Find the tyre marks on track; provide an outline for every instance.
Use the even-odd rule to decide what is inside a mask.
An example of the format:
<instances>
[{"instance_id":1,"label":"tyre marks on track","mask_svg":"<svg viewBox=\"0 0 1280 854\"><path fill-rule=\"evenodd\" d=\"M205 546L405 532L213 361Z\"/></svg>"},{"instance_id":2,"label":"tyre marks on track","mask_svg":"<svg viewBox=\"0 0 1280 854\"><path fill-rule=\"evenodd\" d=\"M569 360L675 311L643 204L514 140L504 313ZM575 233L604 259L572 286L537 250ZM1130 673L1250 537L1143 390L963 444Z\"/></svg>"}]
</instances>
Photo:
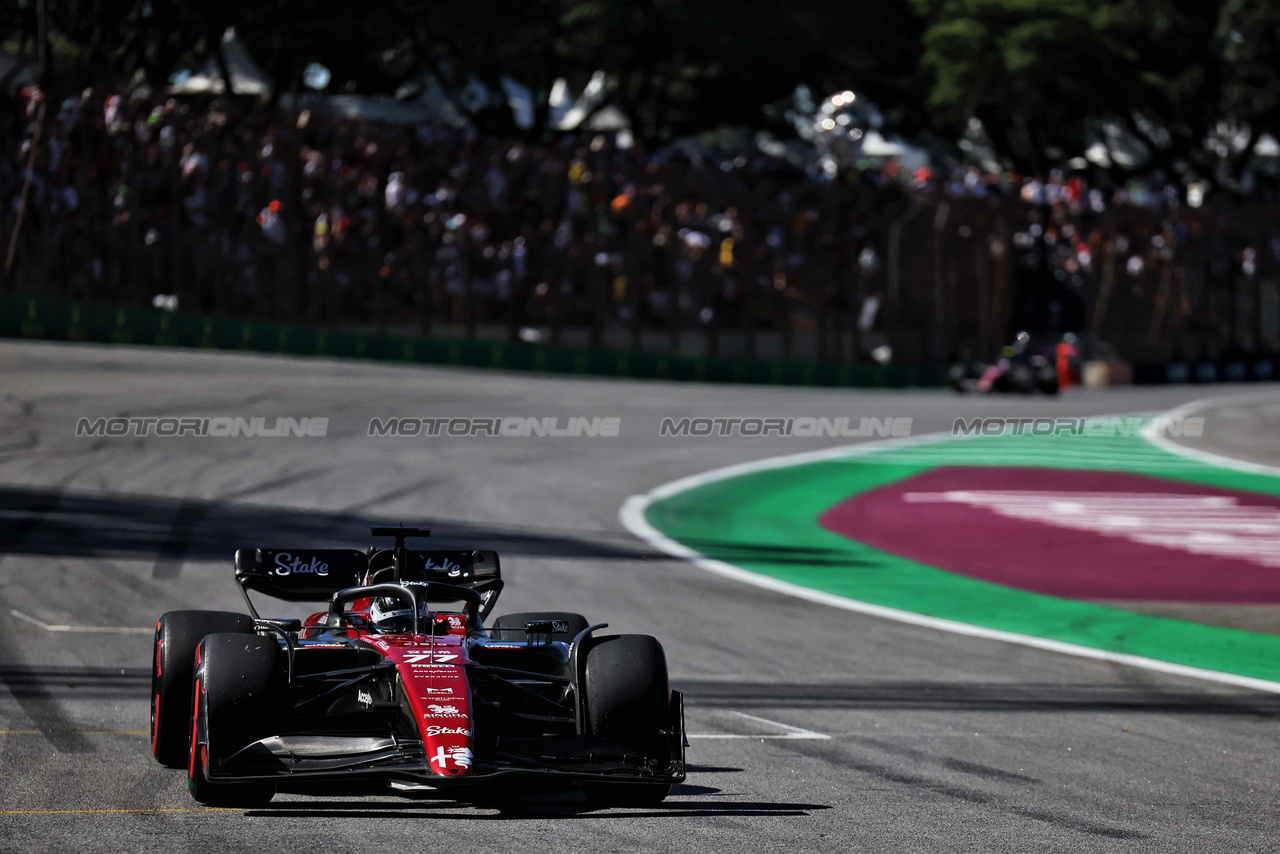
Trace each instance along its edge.
<instances>
[{"instance_id":1,"label":"tyre marks on track","mask_svg":"<svg viewBox=\"0 0 1280 854\"><path fill-rule=\"evenodd\" d=\"M783 742L789 751L878 779L890 784L900 786L920 795L932 795L986 808L1015 817L1051 825L1066 830L1106 839L1139 840L1150 838L1150 834L1124 826L1085 819L1062 811L1032 808L1023 805L1027 799L1027 788L1041 781L1026 782L1018 775L974 763L961 762L954 765L926 754L910 757L912 761L922 759L940 766L938 771L902 767L897 760L882 761L866 755L866 748L876 749L883 754L907 758L907 749L889 749L868 739L843 740L826 742ZM961 780L947 779L947 770L965 775ZM862 748L856 752L845 747L850 741Z\"/></svg>"},{"instance_id":2,"label":"tyre marks on track","mask_svg":"<svg viewBox=\"0 0 1280 854\"><path fill-rule=\"evenodd\" d=\"M214 510L225 504L254 495L307 481L323 475L326 469L316 468L250 485L220 496L213 500L185 499L179 501L167 530L166 537L158 549L152 572L152 579L169 580L178 578L192 545L195 541L198 528Z\"/></svg>"},{"instance_id":3,"label":"tyre marks on track","mask_svg":"<svg viewBox=\"0 0 1280 854\"><path fill-rule=\"evenodd\" d=\"M62 489L48 489L36 491L0 490L0 551L0 560L4 554L12 552L21 545L55 512L62 500L64 493Z\"/></svg>"},{"instance_id":4,"label":"tyre marks on track","mask_svg":"<svg viewBox=\"0 0 1280 854\"><path fill-rule=\"evenodd\" d=\"M197 528L205 518L212 507L210 503L203 501L183 500L179 504L170 523L166 537L159 547L152 571L152 578L158 580L171 580L179 577L181 569Z\"/></svg>"},{"instance_id":5,"label":"tyre marks on track","mask_svg":"<svg viewBox=\"0 0 1280 854\"><path fill-rule=\"evenodd\" d=\"M8 633L0 632L0 681L25 715L56 751L64 753L91 753L96 749L85 736L76 732L76 727L64 710L60 701L40 677L43 669L24 664ZM36 493L36 500L23 505L0 501L0 560L21 545L55 513L65 493L61 488ZM2 752L7 760L11 749L6 749Z\"/></svg>"},{"instance_id":6,"label":"tyre marks on track","mask_svg":"<svg viewBox=\"0 0 1280 854\"><path fill-rule=\"evenodd\" d=\"M40 679L40 668L24 665L5 632L0 632L0 671L0 682L53 748L60 753L92 753L95 748L76 728L53 693ZM0 559L4 561L4 554L11 553L47 522L63 499L63 489L53 489L35 493L35 501L22 504L0 501Z\"/></svg>"},{"instance_id":7,"label":"tyre marks on track","mask_svg":"<svg viewBox=\"0 0 1280 854\"><path fill-rule=\"evenodd\" d=\"M1209 720L1220 717L1269 720L1280 716L1280 695L1228 689L1208 691L1195 686L1160 686L1137 683L988 682L931 680L890 680L876 679L815 683L799 683L717 679L674 679L673 687L685 693L687 709L750 709L768 714L779 707L808 714L814 711L965 712L1000 712L1066 714L1123 713L1166 714Z\"/></svg>"},{"instance_id":8,"label":"tyre marks on track","mask_svg":"<svg viewBox=\"0 0 1280 854\"><path fill-rule=\"evenodd\" d=\"M0 664L0 683L13 698L21 710L52 748L60 753L86 754L96 752L96 747L79 729L63 707L62 698L54 690L46 668L19 664ZM0 660L11 661L14 654L5 635L0 632ZM5 764L10 766L9 757L10 749L5 747Z\"/></svg>"}]
</instances>

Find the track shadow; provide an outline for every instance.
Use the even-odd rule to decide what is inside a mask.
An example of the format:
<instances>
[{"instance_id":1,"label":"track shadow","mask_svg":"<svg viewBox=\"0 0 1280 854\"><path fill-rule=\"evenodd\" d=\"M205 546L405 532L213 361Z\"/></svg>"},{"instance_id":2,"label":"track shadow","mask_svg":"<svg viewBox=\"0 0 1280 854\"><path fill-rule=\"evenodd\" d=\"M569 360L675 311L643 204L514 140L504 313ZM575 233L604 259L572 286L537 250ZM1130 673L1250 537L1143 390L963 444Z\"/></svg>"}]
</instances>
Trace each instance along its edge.
<instances>
[{"instance_id":1,"label":"track shadow","mask_svg":"<svg viewBox=\"0 0 1280 854\"><path fill-rule=\"evenodd\" d=\"M849 550L806 546L765 544L697 538L681 538L679 542L706 556L730 563L759 561L777 564L850 568L873 565L868 561L858 559Z\"/></svg>"},{"instance_id":2,"label":"track shadow","mask_svg":"<svg viewBox=\"0 0 1280 854\"><path fill-rule=\"evenodd\" d=\"M674 681L673 687L684 692L688 707L828 709L942 711L1082 712L1118 711L1192 715L1280 717L1280 695L1241 691L1206 692L1166 690L1144 686L1079 684L932 682L904 681L864 683L852 682L813 684L762 682Z\"/></svg>"},{"instance_id":3,"label":"track shadow","mask_svg":"<svg viewBox=\"0 0 1280 854\"><path fill-rule=\"evenodd\" d=\"M0 664L0 683L17 700L38 699L110 700L146 698L150 692L151 681L150 668L86 667Z\"/></svg>"},{"instance_id":4,"label":"track shadow","mask_svg":"<svg viewBox=\"0 0 1280 854\"><path fill-rule=\"evenodd\" d=\"M258 817L299 818L417 818L434 820L483 821L503 821L546 818L575 819L734 817L803 817L832 807L824 804L725 800L710 799L720 790L694 786L676 786L668 799L657 805L645 808L602 808L591 805L579 792L567 792L559 796L513 796L498 800L417 800L403 804L384 801L327 800L323 799L274 803L267 807L247 811L248 816Z\"/></svg>"},{"instance_id":5,"label":"track shadow","mask_svg":"<svg viewBox=\"0 0 1280 854\"><path fill-rule=\"evenodd\" d=\"M360 547L370 542L369 526L402 520L360 512L328 512L235 503L234 496L217 500L74 492L23 486L0 486L0 553L91 558L155 558L157 577L176 577L184 560L229 560L238 547ZM448 549L486 548L510 555L622 560L675 561L668 554L657 553L625 532L519 528L509 524L430 518L431 548ZM845 550L708 541L689 541L690 546L724 560L852 567L858 565Z\"/></svg>"},{"instance_id":6,"label":"track shadow","mask_svg":"<svg viewBox=\"0 0 1280 854\"><path fill-rule=\"evenodd\" d=\"M104 495L12 486L0 488L0 553L95 558L156 558L158 575L173 575L183 560L230 560L237 547L362 547L370 542L369 526L398 522L383 515L326 512L216 501L113 494ZM637 560L649 553L628 535L615 532L550 531L436 518L426 520L433 531L430 547L441 549L493 548L502 554L619 560Z\"/></svg>"},{"instance_id":7,"label":"track shadow","mask_svg":"<svg viewBox=\"0 0 1280 854\"><path fill-rule=\"evenodd\" d=\"M1280 695L1240 691L1196 692L1121 685L891 681L887 682L792 683L676 680L671 687L683 691L689 708L766 708L942 711L1083 712L1118 711L1189 715L1280 717ZM37 666L0 663L0 684L16 698L107 700L147 697L151 685L148 667ZM738 772L738 767L691 767L690 772Z\"/></svg>"}]
</instances>

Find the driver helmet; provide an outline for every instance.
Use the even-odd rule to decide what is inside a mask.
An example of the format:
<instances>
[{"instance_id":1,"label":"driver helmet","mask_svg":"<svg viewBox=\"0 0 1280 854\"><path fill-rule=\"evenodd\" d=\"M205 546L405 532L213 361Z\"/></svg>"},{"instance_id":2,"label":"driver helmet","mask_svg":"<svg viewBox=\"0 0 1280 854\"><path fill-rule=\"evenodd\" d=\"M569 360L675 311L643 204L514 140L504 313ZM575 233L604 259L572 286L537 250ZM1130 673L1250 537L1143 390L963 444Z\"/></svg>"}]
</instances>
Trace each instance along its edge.
<instances>
[{"instance_id":1,"label":"driver helmet","mask_svg":"<svg viewBox=\"0 0 1280 854\"><path fill-rule=\"evenodd\" d=\"M1017 353L1021 353L1026 350L1030 343L1031 337L1026 331L1021 331L1017 333L1014 346Z\"/></svg>"},{"instance_id":2,"label":"driver helmet","mask_svg":"<svg viewBox=\"0 0 1280 854\"><path fill-rule=\"evenodd\" d=\"M404 600L393 597L381 597L374 600L370 613L370 618L376 632L383 634L409 633L413 628L413 609L406 606ZM423 615L429 613L425 602L420 609Z\"/></svg>"}]
</instances>

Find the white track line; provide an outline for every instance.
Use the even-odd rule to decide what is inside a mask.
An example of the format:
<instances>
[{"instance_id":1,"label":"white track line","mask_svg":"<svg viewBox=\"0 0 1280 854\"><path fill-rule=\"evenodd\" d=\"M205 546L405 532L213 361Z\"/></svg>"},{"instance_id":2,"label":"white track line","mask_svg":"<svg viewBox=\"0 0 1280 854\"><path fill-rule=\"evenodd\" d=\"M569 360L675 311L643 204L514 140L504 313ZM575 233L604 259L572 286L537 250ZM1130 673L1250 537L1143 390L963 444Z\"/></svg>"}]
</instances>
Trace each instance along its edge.
<instances>
[{"instance_id":1,"label":"white track line","mask_svg":"<svg viewBox=\"0 0 1280 854\"><path fill-rule=\"evenodd\" d=\"M111 633L144 634L154 634L154 628L106 626L55 625L46 623L16 610L10 609L11 615L17 618L47 631L66 632Z\"/></svg>"},{"instance_id":2,"label":"white track line","mask_svg":"<svg viewBox=\"0 0 1280 854\"><path fill-rule=\"evenodd\" d=\"M754 740L761 739L804 740L830 740L832 736L814 731L789 725L740 712L732 711L731 714L762 724L782 729L784 733L754 734L689 734L685 737L692 739L747 739Z\"/></svg>"},{"instance_id":3,"label":"white track line","mask_svg":"<svg viewBox=\"0 0 1280 854\"><path fill-rule=\"evenodd\" d=\"M1172 675L1199 679L1272 693L1280 693L1280 682L1215 671L972 625L858 601L757 574L725 562L709 558L689 547L665 536L648 522L645 512L652 503L692 489L740 475L818 461L860 456L898 447L946 442L951 436L940 433L906 439L890 439L864 443L854 446L788 455L734 465L679 479L627 499L619 510L620 523L631 533L658 549L714 574L773 592L845 610L966 636L1015 644L1074 656L1141 668ZM1271 475L1280 472L1261 466ZM1170 415L1183 410L1185 406L1171 411Z\"/></svg>"},{"instance_id":4,"label":"white track line","mask_svg":"<svg viewBox=\"0 0 1280 854\"><path fill-rule=\"evenodd\" d=\"M1152 424L1148 424L1139 434L1147 441L1165 451L1184 458L1215 466L1249 473L1273 475L1280 475L1280 467L1244 461L1214 453L1190 448L1159 435L1152 429ZM1280 396L1280 389L1269 393L1256 393L1208 398L1183 404L1165 415L1171 419L1187 416L1200 410L1230 402L1248 403L1260 400L1276 401Z\"/></svg>"}]
</instances>

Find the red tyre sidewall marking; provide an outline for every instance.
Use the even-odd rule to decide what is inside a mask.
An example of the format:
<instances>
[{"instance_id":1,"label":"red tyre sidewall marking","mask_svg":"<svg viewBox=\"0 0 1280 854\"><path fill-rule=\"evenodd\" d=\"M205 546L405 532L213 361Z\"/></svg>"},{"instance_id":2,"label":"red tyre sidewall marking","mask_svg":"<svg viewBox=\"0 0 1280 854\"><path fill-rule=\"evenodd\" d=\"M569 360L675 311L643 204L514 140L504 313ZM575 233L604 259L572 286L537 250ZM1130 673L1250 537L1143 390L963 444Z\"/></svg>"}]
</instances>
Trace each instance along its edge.
<instances>
[{"instance_id":1,"label":"red tyre sidewall marking","mask_svg":"<svg viewBox=\"0 0 1280 854\"><path fill-rule=\"evenodd\" d=\"M201 691L201 680L198 675L194 681L193 694L192 727L189 772L189 780L194 782L198 747L197 748L198 727ZM197 672L201 666L203 643L196 647L195 664Z\"/></svg>"},{"instance_id":2,"label":"red tyre sidewall marking","mask_svg":"<svg viewBox=\"0 0 1280 854\"><path fill-rule=\"evenodd\" d=\"M197 744L197 739L201 686L200 680L197 678L194 684L194 696L192 722L191 747L190 751L189 778L194 781L198 747Z\"/></svg>"},{"instance_id":3,"label":"red tyre sidewall marking","mask_svg":"<svg viewBox=\"0 0 1280 854\"><path fill-rule=\"evenodd\" d=\"M154 696L151 717L152 741L152 752L154 758L156 751L160 721L160 696L157 690ZM158 620L156 630L155 665L154 680L162 677L162 667L163 645L160 622Z\"/></svg>"}]
</instances>

